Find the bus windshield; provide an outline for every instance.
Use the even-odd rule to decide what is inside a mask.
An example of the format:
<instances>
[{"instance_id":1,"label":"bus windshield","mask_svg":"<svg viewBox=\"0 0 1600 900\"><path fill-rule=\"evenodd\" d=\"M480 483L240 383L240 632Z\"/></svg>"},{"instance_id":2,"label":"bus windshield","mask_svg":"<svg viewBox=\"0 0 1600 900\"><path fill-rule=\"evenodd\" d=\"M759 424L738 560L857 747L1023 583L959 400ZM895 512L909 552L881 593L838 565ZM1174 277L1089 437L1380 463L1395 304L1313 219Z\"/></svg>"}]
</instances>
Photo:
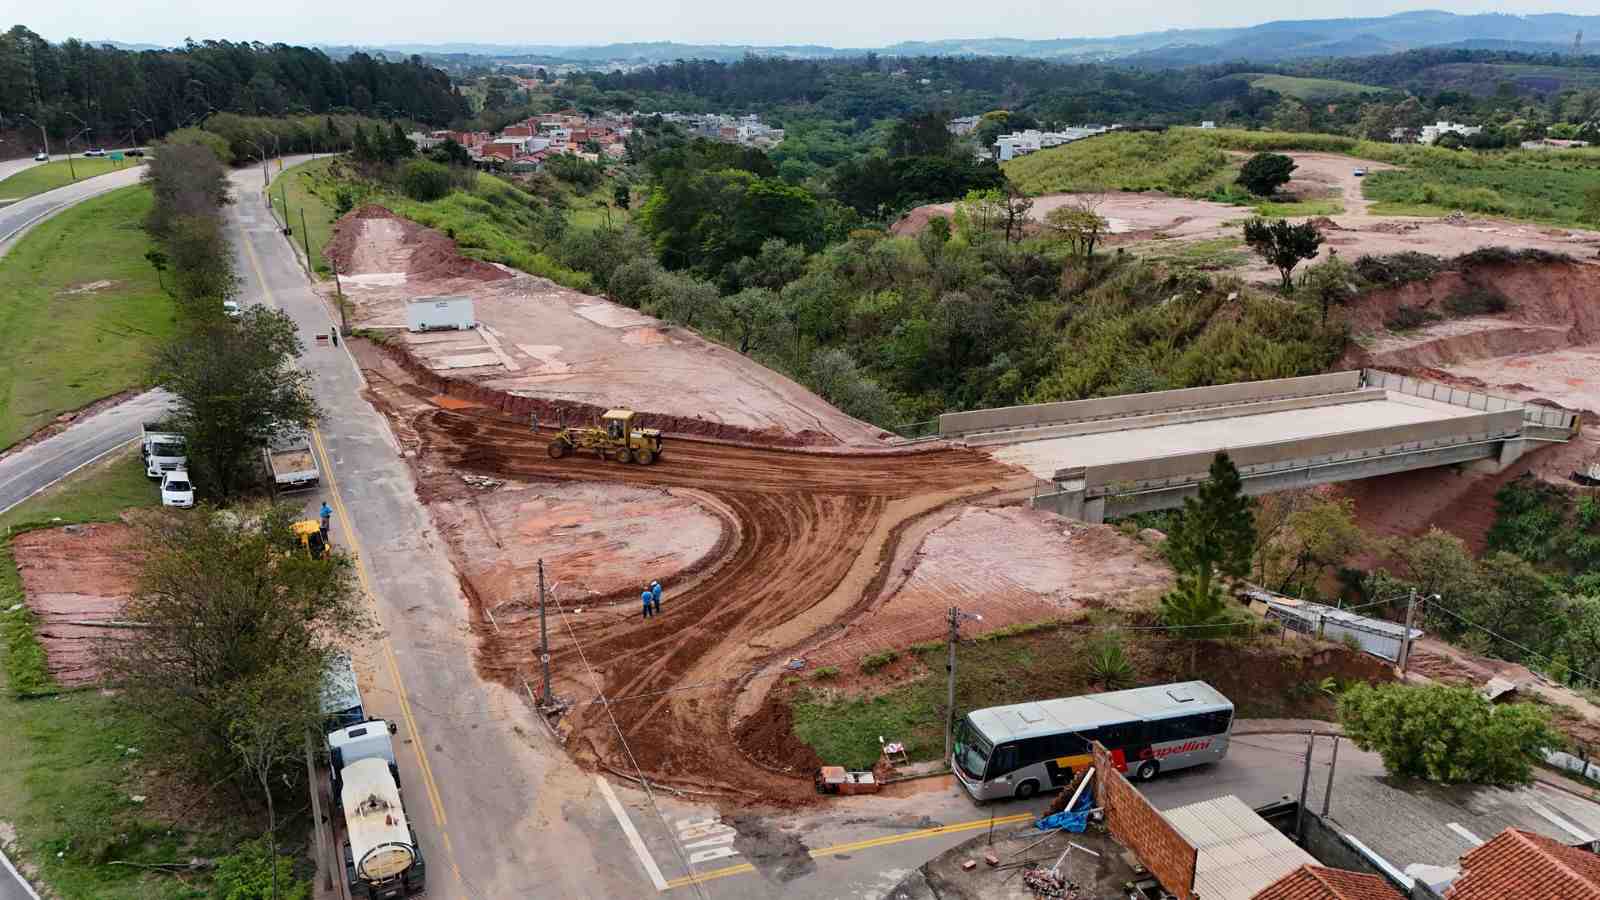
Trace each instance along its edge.
<instances>
[{"instance_id":1,"label":"bus windshield","mask_svg":"<svg viewBox=\"0 0 1600 900\"><path fill-rule=\"evenodd\" d=\"M980 734L968 719L963 718L956 731L954 739L954 755L956 763L971 777L977 779L983 779L989 758L993 751L993 744Z\"/></svg>"}]
</instances>

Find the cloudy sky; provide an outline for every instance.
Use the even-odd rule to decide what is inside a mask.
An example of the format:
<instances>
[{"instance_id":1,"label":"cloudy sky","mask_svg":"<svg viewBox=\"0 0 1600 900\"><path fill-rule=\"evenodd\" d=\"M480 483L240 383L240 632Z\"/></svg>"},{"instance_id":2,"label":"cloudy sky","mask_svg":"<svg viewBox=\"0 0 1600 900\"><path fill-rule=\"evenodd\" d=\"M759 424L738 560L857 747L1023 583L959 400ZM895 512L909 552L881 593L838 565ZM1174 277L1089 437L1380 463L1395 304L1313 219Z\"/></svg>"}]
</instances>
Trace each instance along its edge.
<instances>
[{"instance_id":1,"label":"cloudy sky","mask_svg":"<svg viewBox=\"0 0 1600 900\"><path fill-rule=\"evenodd\" d=\"M802 3L767 0L609 0L603 3L544 0L480 3L445 0L283 0L221 3L210 0L78 0L27 4L14 0L9 18L54 41L68 38L173 44L190 37L312 44L450 43L594 44L627 41L778 44L811 43L865 48L906 40L996 36L1038 38L1100 36L1176 28L1247 25L1275 19L1374 16L1409 10L1445 8L1455 12L1563 12L1593 14L1600 10L1593 0L1543 0L1535 6L1509 5L1491 0L1321 0L1317 3L1275 0L1238 0L1223 4L1185 4L1162 0L1120 0L1113 2L1026 0L808 0Z\"/></svg>"}]
</instances>

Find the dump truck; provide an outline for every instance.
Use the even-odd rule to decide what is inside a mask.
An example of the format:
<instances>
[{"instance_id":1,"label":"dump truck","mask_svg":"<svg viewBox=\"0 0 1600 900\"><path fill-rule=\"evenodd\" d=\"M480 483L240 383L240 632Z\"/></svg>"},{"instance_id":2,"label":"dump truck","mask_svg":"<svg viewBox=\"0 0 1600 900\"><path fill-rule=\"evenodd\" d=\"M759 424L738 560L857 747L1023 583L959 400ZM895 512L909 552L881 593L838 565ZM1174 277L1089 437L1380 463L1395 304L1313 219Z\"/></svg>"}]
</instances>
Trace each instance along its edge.
<instances>
[{"instance_id":1,"label":"dump truck","mask_svg":"<svg viewBox=\"0 0 1600 900\"><path fill-rule=\"evenodd\" d=\"M186 438L171 422L143 422L141 440L141 454L145 462L147 478L161 479L166 472L187 468Z\"/></svg>"},{"instance_id":2,"label":"dump truck","mask_svg":"<svg viewBox=\"0 0 1600 900\"><path fill-rule=\"evenodd\" d=\"M320 472L312 452L309 435L303 429L291 428L275 431L262 451L276 491L281 493L313 488L320 482Z\"/></svg>"},{"instance_id":3,"label":"dump truck","mask_svg":"<svg viewBox=\"0 0 1600 900\"><path fill-rule=\"evenodd\" d=\"M405 812L391 736L396 730L393 724L383 720L369 720L335 730L326 736L332 774L332 794L343 824L342 850L346 880L351 900L394 900L424 891L427 869L415 832Z\"/></svg>"},{"instance_id":4,"label":"dump truck","mask_svg":"<svg viewBox=\"0 0 1600 900\"><path fill-rule=\"evenodd\" d=\"M611 409L604 414L598 426L562 428L548 446L549 457L559 459L576 450L592 450L602 458L609 458L622 463L636 462L648 466L660 458L662 452L661 431L656 429L634 427L636 412L626 409Z\"/></svg>"}]
</instances>

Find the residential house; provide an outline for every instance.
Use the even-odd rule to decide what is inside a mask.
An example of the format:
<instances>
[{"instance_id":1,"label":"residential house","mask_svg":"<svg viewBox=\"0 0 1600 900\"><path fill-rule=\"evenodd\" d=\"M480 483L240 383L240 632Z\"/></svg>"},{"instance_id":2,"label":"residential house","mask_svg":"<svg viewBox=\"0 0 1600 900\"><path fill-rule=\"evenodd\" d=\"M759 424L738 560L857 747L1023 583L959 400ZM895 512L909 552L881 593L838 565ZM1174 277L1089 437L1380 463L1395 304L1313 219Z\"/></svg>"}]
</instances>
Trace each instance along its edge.
<instances>
[{"instance_id":1,"label":"residential house","mask_svg":"<svg viewBox=\"0 0 1600 900\"><path fill-rule=\"evenodd\" d=\"M1214 120L1205 120L1200 123L1200 128L1209 130L1217 127Z\"/></svg>"},{"instance_id":2,"label":"residential house","mask_svg":"<svg viewBox=\"0 0 1600 900\"><path fill-rule=\"evenodd\" d=\"M1440 121L1433 125L1424 126L1420 131L1417 141L1424 144L1434 144L1444 134L1452 133L1464 137L1479 134L1482 130L1482 126L1468 126L1463 124Z\"/></svg>"},{"instance_id":3,"label":"residential house","mask_svg":"<svg viewBox=\"0 0 1600 900\"><path fill-rule=\"evenodd\" d=\"M1587 850L1570 847L1542 835L1514 828L1507 828L1492 839L1463 855L1460 859L1462 874L1453 881L1444 894L1446 900L1600 900L1600 856Z\"/></svg>"},{"instance_id":4,"label":"residential house","mask_svg":"<svg viewBox=\"0 0 1600 900\"><path fill-rule=\"evenodd\" d=\"M1546 138L1538 140L1521 142L1520 147L1525 150L1559 150L1583 148L1589 146L1589 142L1581 140L1575 140Z\"/></svg>"},{"instance_id":5,"label":"residential house","mask_svg":"<svg viewBox=\"0 0 1600 900\"><path fill-rule=\"evenodd\" d=\"M525 138L533 136L537 131L534 127L524 123L520 123L507 126L501 131L501 138Z\"/></svg>"},{"instance_id":6,"label":"residential house","mask_svg":"<svg viewBox=\"0 0 1600 900\"><path fill-rule=\"evenodd\" d=\"M1043 149L1058 146L1112 130L1118 127L1092 124L1069 127L1060 131L1043 132L1031 129L998 136L995 145L999 161L1005 161Z\"/></svg>"},{"instance_id":7,"label":"residential house","mask_svg":"<svg viewBox=\"0 0 1600 900\"><path fill-rule=\"evenodd\" d=\"M1255 894L1251 900L1407 900L1381 876L1353 872L1308 864L1301 866Z\"/></svg>"},{"instance_id":8,"label":"residential house","mask_svg":"<svg viewBox=\"0 0 1600 900\"><path fill-rule=\"evenodd\" d=\"M954 135L963 136L975 131L981 120L981 116L974 115L954 118L947 123L947 130Z\"/></svg>"}]
</instances>

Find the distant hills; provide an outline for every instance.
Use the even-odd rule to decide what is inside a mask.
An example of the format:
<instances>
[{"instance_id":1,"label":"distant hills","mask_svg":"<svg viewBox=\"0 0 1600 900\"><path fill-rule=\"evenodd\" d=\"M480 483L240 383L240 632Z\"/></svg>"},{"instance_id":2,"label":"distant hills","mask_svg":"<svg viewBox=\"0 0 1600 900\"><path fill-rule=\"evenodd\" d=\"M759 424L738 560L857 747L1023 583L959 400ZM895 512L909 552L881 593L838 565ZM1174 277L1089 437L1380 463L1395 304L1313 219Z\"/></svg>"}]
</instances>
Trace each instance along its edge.
<instances>
[{"instance_id":1,"label":"distant hills","mask_svg":"<svg viewBox=\"0 0 1600 900\"><path fill-rule=\"evenodd\" d=\"M1273 62L1322 57L1368 56L1420 48L1484 49L1541 53L1571 53L1575 36L1581 30L1600 43L1600 17L1562 14L1514 15L1493 13L1462 15L1441 11L1419 11L1382 17L1275 21L1243 28L1181 29L1113 37L1040 39L992 38L901 42L878 48L838 48L820 45L736 45L659 42L577 46L470 43L432 44L389 44L358 49L397 55L417 54L430 57L477 57L544 64L632 64L668 62L679 59L735 60L749 54L795 58L832 58L876 53L882 56L1008 56L1068 62L1113 61L1156 67L1174 67L1239 60ZM329 54L342 55L359 48L329 46Z\"/></svg>"},{"instance_id":2,"label":"distant hills","mask_svg":"<svg viewBox=\"0 0 1600 900\"><path fill-rule=\"evenodd\" d=\"M695 44L668 42L617 43L585 46L480 43L321 45L328 54L338 59L358 50L394 58L417 54L434 60L519 62L546 65L654 64L683 59L736 60L748 55L819 59L862 56L870 51L884 57L935 56L1007 56L1066 62L1113 61L1152 67L1175 67L1233 61L1281 62L1314 58L1368 56L1421 48L1457 48L1543 53L1570 53L1580 30L1591 36L1591 46L1600 42L1600 16L1557 14L1515 15L1494 13L1463 15L1442 11L1418 11L1382 17L1274 21L1250 27L1170 30L1103 38L989 38L902 42L876 48L840 48L814 44L792 45ZM154 45L107 42L123 49L154 49Z\"/></svg>"}]
</instances>

